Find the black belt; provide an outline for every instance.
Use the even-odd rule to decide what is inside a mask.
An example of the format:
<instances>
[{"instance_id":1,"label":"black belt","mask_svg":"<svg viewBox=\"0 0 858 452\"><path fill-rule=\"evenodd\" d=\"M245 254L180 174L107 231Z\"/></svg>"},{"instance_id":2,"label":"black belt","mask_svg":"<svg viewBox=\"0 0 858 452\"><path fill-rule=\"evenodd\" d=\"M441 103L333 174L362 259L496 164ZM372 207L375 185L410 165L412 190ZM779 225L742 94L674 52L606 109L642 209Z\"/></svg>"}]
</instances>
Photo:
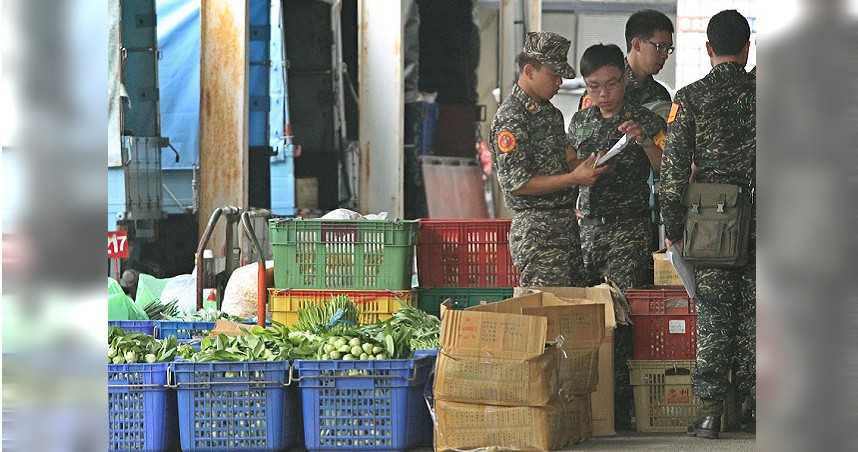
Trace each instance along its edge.
<instances>
[{"instance_id":1,"label":"black belt","mask_svg":"<svg viewBox=\"0 0 858 452\"><path fill-rule=\"evenodd\" d=\"M621 215L598 216L592 217L584 217L579 220L579 224L583 226L591 226L608 224L626 220L635 220L637 219L649 221L650 219L648 214L642 215L636 214L631 216Z\"/></svg>"}]
</instances>

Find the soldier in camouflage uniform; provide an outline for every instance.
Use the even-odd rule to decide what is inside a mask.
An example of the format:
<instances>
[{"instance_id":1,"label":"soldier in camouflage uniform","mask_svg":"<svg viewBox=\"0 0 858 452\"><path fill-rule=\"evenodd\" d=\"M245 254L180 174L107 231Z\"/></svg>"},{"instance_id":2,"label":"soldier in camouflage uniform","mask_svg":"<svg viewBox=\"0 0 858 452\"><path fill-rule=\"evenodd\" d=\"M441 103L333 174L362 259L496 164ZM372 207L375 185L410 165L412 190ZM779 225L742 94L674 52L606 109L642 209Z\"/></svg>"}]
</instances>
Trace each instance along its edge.
<instances>
[{"instance_id":1,"label":"soldier in camouflage uniform","mask_svg":"<svg viewBox=\"0 0 858 452\"><path fill-rule=\"evenodd\" d=\"M650 9L645 9L632 14L627 21L625 27L625 34L628 56L625 60L625 101L630 104L646 106L650 109L655 102L667 103L672 100L667 89L652 77L659 73L674 50L672 37L674 30L671 20L662 12ZM658 171L651 171L649 175L651 179L649 206L652 223L651 227L649 251L656 251L659 247L659 234L656 226L658 218L658 202L654 187L658 182ZM593 99L586 93L579 101L579 111L593 105ZM647 263L648 269L647 274L652 274L652 260ZM647 286L652 284L651 278L647 277Z\"/></svg>"},{"instance_id":2,"label":"soldier in camouflage uniform","mask_svg":"<svg viewBox=\"0 0 858 452\"><path fill-rule=\"evenodd\" d=\"M510 239L511 256L520 274L520 285L525 286L575 286L584 284L578 228L573 211L578 185L594 183L605 168L593 168L593 159L583 163L568 154L562 113L548 101L558 90L563 78L575 78L575 72L565 59L571 42L554 32L527 33L522 53L518 55L519 77L510 96L502 102L492 122L490 139L494 167L507 204L513 212Z\"/></svg>"},{"instance_id":3,"label":"soldier in camouflage uniform","mask_svg":"<svg viewBox=\"0 0 858 452\"><path fill-rule=\"evenodd\" d=\"M685 217L683 199L688 187L692 161L698 166L695 182L731 184L747 187L754 182L756 140L755 80L744 71L748 55L750 30L747 20L735 10L726 10L712 17L707 28L707 48L713 68L707 76L678 91L668 119L668 135L662 165L662 212L668 241L675 243L682 241ZM731 368L735 372L738 396L753 399L755 392L755 226L751 227L750 264L743 268L735 269L696 267L697 295L697 362L693 377L695 394L703 401L700 419L689 427L689 435L717 439L720 428L720 417L728 389L728 375Z\"/></svg>"},{"instance_id":4,"label":"soldier in camouflage uniform","mask_svg":"<svg viewBox=\"0 0 858 452\"><path fill-rule=\"evenodd\" d=\"M615 45L598 44L587 49L582 56L580 69L595 105L574 114L569 127L569 139L580 160L609 149L625 134L629 135L630 144L610 161L615 168L612 174L604 176L593 186L580 188L581 236L584 265L591 283L597 283L607 277L616 283L621 290L647 286L651 280L649 273L650 264L649 244L652 227L649 212L649 190L648 181L651 168L657 171L661 161L661 150L665 137L665 120L642 106L625 101L624 61L622 51ZM632 340L631 326L619 326L615 332L615 421L617 429L624 430L631 428L632 394L626 361L631 358Z\"/></svg>"},{"instance_id":5,"label":"soldier in camouflage uniform","mask_svg":"<svg viewBox=\"0 0 858 452\"><path fill-rule=\"evenodd\" d=\"M628 57L625 61L625 76L626 80L625 93L626 102L638 105L643 105L658 101L671 102L671 97L666 88L654 79L653 75L658 74L666 62L668 57L674 50L672 37L674 30L673 24L668 17L659 11L651 10L642 10L633 14L626 23L625 34L627 46ZM579 111L593 105L592 99L586 92L579 102Z\"/></svg>"}]
</instances>

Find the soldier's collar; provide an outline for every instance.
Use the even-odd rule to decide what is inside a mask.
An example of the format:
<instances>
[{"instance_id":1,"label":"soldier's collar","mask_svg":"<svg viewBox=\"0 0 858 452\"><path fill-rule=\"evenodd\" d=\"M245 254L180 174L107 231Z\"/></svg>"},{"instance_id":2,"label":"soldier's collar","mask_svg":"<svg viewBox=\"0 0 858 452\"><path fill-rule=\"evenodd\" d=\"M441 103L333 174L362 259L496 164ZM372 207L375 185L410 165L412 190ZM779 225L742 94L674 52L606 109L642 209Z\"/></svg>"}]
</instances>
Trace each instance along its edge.
<instances>
[{"instance_id":1,"label":"soldier's collar","mask_svg":"<svg viewBox=\"0 0 858 452\"><path fill-rule=\"evenodd\" d=\"M625 76L626 80L630 83L637 84L642 83L648 80L653 79L652 74L642 79L636 77L628 61L628 57L625 60Z\"/></svg>"},{"instance_id":2,"label":"soldier's collar","mask_svg":"<svg viewBox=\"0 0 858 452\"><path fill-rule=\"evenodd\" d=\"M543 107L547 101L543 102L535 99L530 96L515 82L511 96L520 101L527 111L531 113L536 113L540 111Z\"/></svg>"},{"instance_id":3,"label":"soldier's collar","mask_svg":"<svg viewBox=\"0 0 858 452\"><path fill-rule=\"evenodd\" d=\"M624 101L622 106L620 110L616 114L609 118L605 118L602 114L600 109L597 106L591 110L593 110L592 115L600 121L603 122L617 122L621 123L628 120L632 119L633 115L632 109L628 102Z\"/></svg>"},{"instance_id":4,"label":"soldier's collar","mask_svg":"<svg viewBox=\"0 0 858 452\"><path fill-rule=\"evenodd\" d=\"M710 72L711 75L722 77L730 77L738 75L745 72L744 67L740 63L736 62L727 62L723 63L720 63L712 68Z\"/></svg>"}]
</instances>

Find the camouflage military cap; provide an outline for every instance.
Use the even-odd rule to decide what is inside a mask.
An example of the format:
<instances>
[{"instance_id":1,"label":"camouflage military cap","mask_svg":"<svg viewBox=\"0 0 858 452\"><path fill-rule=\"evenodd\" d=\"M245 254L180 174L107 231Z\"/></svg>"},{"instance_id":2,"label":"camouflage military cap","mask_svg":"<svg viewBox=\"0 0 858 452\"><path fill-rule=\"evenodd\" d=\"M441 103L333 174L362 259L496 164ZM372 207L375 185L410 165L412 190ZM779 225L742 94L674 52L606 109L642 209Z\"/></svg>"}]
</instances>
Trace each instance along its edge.
<instances>
[{"instance_id":1,"label":"camouflage military cap","mask_svg":"<svg viewBox=\"0 0 858 452\"><path fill-rule=\"evenodd\" d=\"M534 58L541 63L548 66L558 75L567 79L571 79L576 77L576 71L567 63L567 54L571 44L569 40L558 34L551 32L528 32L525 38L523 49L523 53L528 56Z\"/></svg>"}]
</instances>

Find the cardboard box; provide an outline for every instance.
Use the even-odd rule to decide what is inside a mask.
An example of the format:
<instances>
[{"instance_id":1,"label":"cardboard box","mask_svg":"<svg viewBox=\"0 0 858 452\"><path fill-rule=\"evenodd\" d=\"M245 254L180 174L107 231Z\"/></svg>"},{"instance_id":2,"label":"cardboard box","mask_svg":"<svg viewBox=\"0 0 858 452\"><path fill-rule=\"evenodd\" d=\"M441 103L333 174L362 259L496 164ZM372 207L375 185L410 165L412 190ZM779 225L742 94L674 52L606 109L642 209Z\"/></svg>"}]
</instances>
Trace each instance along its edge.
<instances>
[{"instance_id":1,"label":"cardboard box","mask_svg":"<svg viewBox=\"0 0 858 452\"><path fill-rule=\"evenodd\" d=\"M575 400L578 402L577 408L579 412L580 431L581 441L589 440L593 435L593 428L592 405L590 396L585 396Z\"/></svg>"},{"instance_id":2,"label":"cardboard box","mask_svg":"<svg viewBox=\"0 0 858 452\"><path fill-rule=\"evenodd\" d=\"M654 285L659 286L683 286L682 282L664 250L652 253L654 268Z\"/></svg>"},{"instance_id":3,"label":"cardboard box","mask_svg":"<svg viewBox=\"0 0 858 452\"><path fill-rule=\"evenodd\" d=\"M615 436L614 387L613 332L616 326L616 321L614 313L613 300L610 289L605 285L587 288L557 287L515 288L513 294L520 295L542 291L561 297L572 303L593 303L605 305L605 335L598 349L598 377L595 391L591 394L592 436Z\"/></svg>"},{"instance_id":4,"label":"cardboard box","mask_svg":"<svg viewBox=\"0 0 858 452\"><path fill-rule=\"evenodd\" d=\"M570 399L573 394L593 391L598 368L598 347L604 335L604 310L599 306L573 304L546 293L537 293L500 302L472 307L462 311L444 310L441 328L441 351L436 369L434 393L436 399L464 403L512 406L545 406L557 394Z\"/></svg>"},{"instance_id":5,"label":"cardboard box","mask_svg":"<svg viewBox=\"0 0 858 452\"><path fill-rule=\"evenodd\" d=\"M606 329L611 331L616 327L617 321L615 314L614 304L614 300L609 286L603 284L601 285L587 288L569 287L529 287L531 288L518 287L514 288L514 297L517 297L542 292L546 292L564 300L565 302L573 304L602 304L605 308L605 323Z\"/></svg>"},{"instance_id":6,"label":"cardboard box","mask_svg":"<svg viewBox=\"0 0 858 452\"><path fill-rule=\"evenodd\" d=\"M531 451L544 451L561 449L569 443L574 433L568 423L574 409L572 405L556 400L544 407L508 407L467 404L445 401L437 401L435 406L437 423L435 430L435 451L470 450L481 448L496 447L504 450Z\"/></svg>"},{"instance_id":7,"label":"cardboard box","mask_svg":"<svg viewBox=\"0 0 858 452\"><path fill-rule=\"evenodd\" d=\"M469 311L491 312L518 315L534 315L543 316L548 319L547 339L558 348L561 358L558 364L560 391L568 398L575 394L591 393L598 381L598 348L605 333L604 309L592 303L585 303L581 300L564 299L547 292L538 292L498 302L469 308Z\"/></svg>"},{"instance_id":8,"label":"cardboard box","mask_svg":"<svg viewBox=\"0 0 858 452\"><path fill-rule=\"evenodd\" d=\"M591 395L592 417L592 435L598 437L616 435L614 404L615 400L614 383L614 338L612 333L605 337L599 349L599 372L600 378L595 390Z\"/></svg>"},{"instance_id":9,"label":"cardboard box","mask_svg":"<svg viewBox=\"0 0 858 452\"><path fill-rule=\"evenodd\" d=\"M441 352L438 358L434 389L435 399L460 402L518 406L545 406L558 392L557 380L558 376L556 349L546 347L547 318L537 316L507 316L481 312L447 311L442 324Z\"/></svg>"}]
</instances>

